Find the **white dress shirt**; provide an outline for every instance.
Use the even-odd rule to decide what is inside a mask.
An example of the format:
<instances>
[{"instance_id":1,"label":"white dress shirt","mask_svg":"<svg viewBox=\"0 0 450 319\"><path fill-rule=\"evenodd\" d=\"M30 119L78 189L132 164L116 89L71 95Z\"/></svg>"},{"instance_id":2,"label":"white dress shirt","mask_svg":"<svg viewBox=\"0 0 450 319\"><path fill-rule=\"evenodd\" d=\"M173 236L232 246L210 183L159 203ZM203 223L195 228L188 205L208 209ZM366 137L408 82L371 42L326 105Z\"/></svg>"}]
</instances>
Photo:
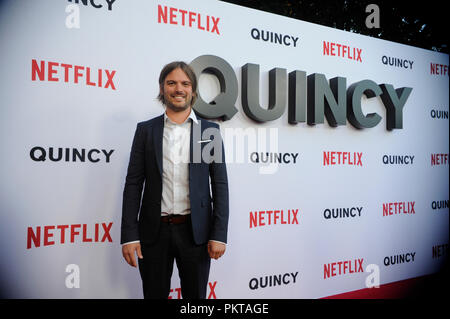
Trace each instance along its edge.
<instances>
[{"instance_id":1,"label":"white dress shirt","mask_svg":"<svg viewBox=\"0 0 450 319\"><path fill-rule=\"evenodd\" d=\"M191 213L190 209L189 190L189 184L190 138L192 121L196 123L198 121L192 108L189 116L183 123L179 124L173 122L164 112L163 153L162 192L161 208L162 216L175 214L178 215L186 215Z\"/></svg>"}]
</instances>

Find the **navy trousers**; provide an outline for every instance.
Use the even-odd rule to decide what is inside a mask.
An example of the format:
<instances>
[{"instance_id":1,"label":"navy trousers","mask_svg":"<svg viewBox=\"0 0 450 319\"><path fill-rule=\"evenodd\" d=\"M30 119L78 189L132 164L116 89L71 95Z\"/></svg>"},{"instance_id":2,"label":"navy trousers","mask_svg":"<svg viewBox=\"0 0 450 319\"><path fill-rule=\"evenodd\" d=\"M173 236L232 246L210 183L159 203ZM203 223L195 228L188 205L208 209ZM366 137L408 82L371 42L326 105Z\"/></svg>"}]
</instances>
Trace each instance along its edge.
<instances>
[{"instance_id":1,"label":"navy trousers","mask_svg":"<svg viewBox=\"0 0 450 319\"><path fill-rule=\"evenodd\" d=\"M210 259L207 249L207 244L201 245L196 245L193 239L191 221L189 217L188 221L182 224L176 224L161 222L160 230L158 240L152 245L141 244L141 248L143 259L138 259L140 275L142 279L144 299L167 299L170 292L170 286L174 262L175 259L179 274L181 287L181 294L184 299L205 299L209 275L210 265Z\"/></svg>"}]
</instances>

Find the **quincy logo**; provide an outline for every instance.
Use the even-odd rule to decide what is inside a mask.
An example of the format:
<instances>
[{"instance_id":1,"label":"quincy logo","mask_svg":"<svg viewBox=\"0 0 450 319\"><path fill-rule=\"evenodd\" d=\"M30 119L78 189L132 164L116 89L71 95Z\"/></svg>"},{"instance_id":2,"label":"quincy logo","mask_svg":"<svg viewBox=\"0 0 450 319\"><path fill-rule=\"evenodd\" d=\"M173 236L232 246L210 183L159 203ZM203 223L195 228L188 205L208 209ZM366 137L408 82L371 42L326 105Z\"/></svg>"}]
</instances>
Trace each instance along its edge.
<instances>
[{"instance_id":1,"label":"quincy logo","mask_svg":"<svg viewBox=\"0 0 450 319\"><path fill-rule=\"evenodd\" d=\"M290 72L288 77L286 68L274 68L269 71L269 102L268 108L263 108L259 102L259 65L248 63L241 67L242 79L242 104L245 115L258 122L265 122L277 119L285 112L286 104L288 104L288 123L293 124L303 122L312 125L324 123L324 116L332 127L346 124L346 118L355 127L359 129L376 127L382 119L378 113L363 114L361 101L363 94L368 98L380 97L386 109L387 125L388 130L403 128L403 108L413 88L405 87L396 89L390 84L379 84L367 79L354 83L347 88L346 77L334 77L328 82L324 74L316 73L306 76L306 72L297 70ZM206 118L221 118L229 121L237 112L235 105L238 93L238 83L236 75L232 67L222 58L212 55L204 55L196 58L190 64L198 77L203 73L209 73L214 75L218 78L220 85L220 92L211 102L207 103L199 96L193 107L200 115Z\"/></svg>"}]
</instances>

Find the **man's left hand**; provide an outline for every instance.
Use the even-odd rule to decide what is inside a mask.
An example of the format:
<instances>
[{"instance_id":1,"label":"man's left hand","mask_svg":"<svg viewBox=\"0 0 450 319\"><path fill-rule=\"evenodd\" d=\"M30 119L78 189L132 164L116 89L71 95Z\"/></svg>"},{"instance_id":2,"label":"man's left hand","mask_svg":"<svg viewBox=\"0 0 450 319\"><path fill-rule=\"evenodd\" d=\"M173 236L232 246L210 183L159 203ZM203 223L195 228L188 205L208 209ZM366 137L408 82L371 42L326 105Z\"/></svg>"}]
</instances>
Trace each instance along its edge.
<instances>
[{"instance_id":1,"label":"man's left hand","mask_svg":"<svg viewBox=\"0 0 450 319\"><path fill-rule=\"evenodd\" d=\"M224 254L226 249L226 245L223 243L213 241L209 241L208 244L208 253L210 257L217 260L218 259Z\"/></svg>"}]
</instances>

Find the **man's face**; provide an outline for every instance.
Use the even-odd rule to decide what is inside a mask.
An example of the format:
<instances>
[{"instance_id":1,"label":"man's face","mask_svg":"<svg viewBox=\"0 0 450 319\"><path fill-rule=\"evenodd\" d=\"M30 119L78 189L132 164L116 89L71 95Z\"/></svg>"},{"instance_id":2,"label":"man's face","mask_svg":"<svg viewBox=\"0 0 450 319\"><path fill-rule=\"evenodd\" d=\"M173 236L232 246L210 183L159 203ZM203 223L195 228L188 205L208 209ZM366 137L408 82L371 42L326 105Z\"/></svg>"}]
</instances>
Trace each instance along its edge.
<instances>
[{"instance_id":1,"label":"man's face","mask_svg":"<svg viewBox=\"0 0 450 319\"><path fill-rule=\"evenodd\" d=\"M176 112L180 112L188 109L191 105L192 97L196 94L192 92L192 84L190 80L181 68L176 68L166 76L163 85L161 92L164 95L165 105L172 110Z\"/></svg>"}]
</instances>

